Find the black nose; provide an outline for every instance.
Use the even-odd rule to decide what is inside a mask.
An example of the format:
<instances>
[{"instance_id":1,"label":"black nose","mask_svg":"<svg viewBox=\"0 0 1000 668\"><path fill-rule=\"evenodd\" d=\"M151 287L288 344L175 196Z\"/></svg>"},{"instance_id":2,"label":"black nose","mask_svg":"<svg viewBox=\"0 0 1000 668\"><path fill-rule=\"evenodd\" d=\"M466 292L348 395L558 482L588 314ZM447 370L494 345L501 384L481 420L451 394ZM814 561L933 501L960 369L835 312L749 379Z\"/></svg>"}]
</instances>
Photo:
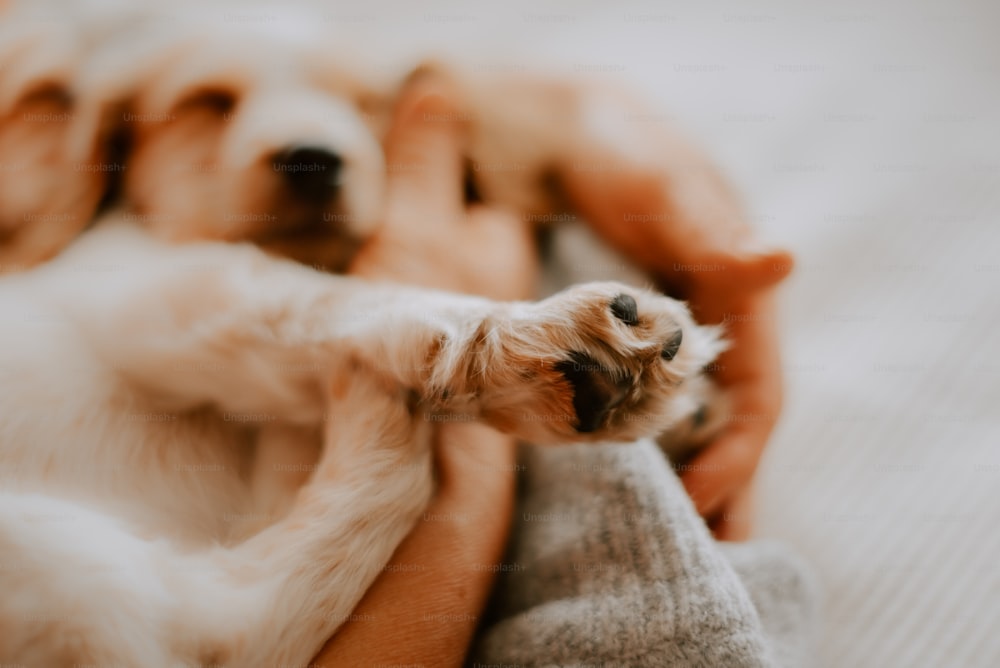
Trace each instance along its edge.
<instances>
[{"instance_id":1,"label":"black nose","mask_svg":"<svg viewBox=\"0 0 1000 668\"><path fill-rule=\"evenodd\" d=\"M273 161L273 168L282 175L287 186L296 198L306 203L319 205L327 203L336 195L340 187L343 161L338 154L321 147L300 145L289 147L277 154Z\"/></svg>"}]
</instances>

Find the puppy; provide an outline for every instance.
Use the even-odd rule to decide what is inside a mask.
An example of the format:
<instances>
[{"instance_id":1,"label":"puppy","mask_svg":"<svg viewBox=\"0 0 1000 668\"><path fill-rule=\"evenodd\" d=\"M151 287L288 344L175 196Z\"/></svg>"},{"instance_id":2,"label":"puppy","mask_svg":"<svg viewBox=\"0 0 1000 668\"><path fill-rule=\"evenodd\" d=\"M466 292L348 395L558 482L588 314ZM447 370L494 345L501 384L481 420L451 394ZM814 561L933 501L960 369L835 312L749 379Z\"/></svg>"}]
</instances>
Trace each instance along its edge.
<instances>
[{"instance_id":1,"label":"puppy","mask_svg":"<svg viewBox=\"0 0 1000 668\"><path fill-rule=\"evenodd\" d=\"M0 388L0 589L0 658L29 665L304 665L345 619L422 511L432 491L427 429L436 416L457 411L532 442L591 442L654 435L693 411L686 385L719 350L715 331L695 324L682 303L615 283L586 284L537 303L505 303L333 276L268 256L249 245L201 242L172 247L121 221L102 224L53 261L33 271L0 280L0 310L11 323L0 335L0 364L10 380ZM292 467L259 465L289 447L315 454ZM286 480L303 469L311 474L300 490Z\"/></svg>"},{"instance_id":2,"label":"puppy","mask_svg":"<svg viewBox=\"0 0 1000 668\"><path fill-rule=\"evenodd\" d=\"M454 117L428 120L463 123L468 129L469 189L485 201L515 209L529 225L569 217L586 220L602 239L623 252L643 270L665 274L672 289L684 291L691 272L662 270L711 261L728 267L718 280L752 289L783 279L784 254L754 251L738 199L703 154L668 127L630 122L651 110L631 92L605 82L520 74L482 73L454 58L433 60L416 67L410 59L394 62L369 46L329 33L325 23L273 9L274 20L261 23L233 21L200 5L193 10L180 3L166 14L124 6L93 18L94 11L81 14L85 32L94 34L68 88L102 118L104 131L114 127L117 145L128 153L128 165L119 175L135 220L163 238L181 241L192 239L250 240L269 250L327 270L342 270L354 249L378 224L385 169L407 169L407 165L385 165L380 146L391 108L406 83L419 75L447 78L463 104Z\"/></svg>"},{"instance_id":3,"label":"puppy","mask_svg":"<svg viewBox=\"0 0 1000 668\"><path fill-rule=\"evenodd\" d=\"M120 187L126 206L41 268L0 281L0 310L16 325L3 329L0 365L12 381L0 389L0 587L0 658L38 665L305 664L344 620L422 511L432 489L426 431L435 416L458 412L535 443L634 439L682 425L698 412L702 369L721 350L716 330L697 325L681 303L616 283L586 284L538 303L509 304L337 277L276 258L283 256L333 272L342 268L379 220L382 182L385 166L379 141L399 85L386 87L320 54L324 47L300 40L266 42L183 26L160 39L133 23L127 45L114 38L75 65L67 86L97 122L81 133L102 147L111 127L129 156ZM639 150L590 112L601 98L587 89L520 80L486 85L438 66L422 68L452 79L466 106L456 119L470 126L470 174L481 197L520 209L527 218L567 206L591 216L605 237L627 249L632 235L614 236L630 200L676 211L681 230L697 229L696 203L665 190L675 164ZM710 178L693 191L714 197L721 186ZM586 168L613 157L619 169ZM79 230L66 224L59 246ZM99 182L89 208L110 185Z\"/></svg>"},{"instance_id":4,"label":"puppy","mask_svg":"<svg viewBox=\"0 0 1000 668\"><path fill-rule=\"evenodd\" d=\"M342 272L361 243L378 227L386 171L415 168L405 164L386 165L381 147L395 103L410 85L424 78L438 78L460 103L457 112L428 122L459 123L466 128L469 196L518 211L525 224L543 229L553 219L587 220L599 238L625 253L640 270L654 271L670 289L686 292L691 274L682 267L705 264L707 258L728 269L717 277L750 290L781 279L779 254L748 252L749 232L734 194L704 155L669 129L640 129L628 119L650 112L632 93L606 82L557 80L539 75L485 76L462 68L461 63L427 60L415 67L404 64L371 66L363 56L328 44L323 35L286 16L280 32L252 25L173 23L165 38L149 39L149 29L130 24L128 40L110 39L95 56L85 79L87 92L99 91L113 117L128 120L120 125L130 148L122 193L135 221L160 238L176 242L199 240L246 241L324 271ZM689 384L692 395L701 397L686 421L660 439L665 451L681 460L716 434L725 414L725 399L705 377ZM555 228L555 248L570 232L563 226ZM672 259L654 252L661 248L676 249ZM595 254L591 242L576 253Z\"/></svg>"}]
</instances>

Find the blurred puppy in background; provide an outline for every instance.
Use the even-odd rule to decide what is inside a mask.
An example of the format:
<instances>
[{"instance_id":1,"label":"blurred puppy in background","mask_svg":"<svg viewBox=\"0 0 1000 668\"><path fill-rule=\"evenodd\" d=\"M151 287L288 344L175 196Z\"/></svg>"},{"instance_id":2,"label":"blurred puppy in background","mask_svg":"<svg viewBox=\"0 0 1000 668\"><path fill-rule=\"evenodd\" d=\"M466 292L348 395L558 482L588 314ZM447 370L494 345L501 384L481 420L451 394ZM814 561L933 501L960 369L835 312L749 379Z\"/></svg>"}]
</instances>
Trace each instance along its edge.
<instances>
[{"instance_id":1,"label":"blurred puppy in background","mask_svg":"<svg viewBox=\"0 0 1000 668\"><path fill-rule=\"evenodd\" d=\"M453 117L438 120L464 124L468 137L467 185L470 197L511 208L529 225L546 228L546 221L579 217L645 271L668 263L650 248L679 248L674 264L684 267L684 251L704 259L703 245L718 248L719 221L732 221L730 256L717 259L733 268L724 279L747 283L777 280L771 255L749 256L741 246L747 235L735 197L703 155L669 130L654 136L626 120L647 110L628 93L605 83L560 81L532 75L484 75L464 70L461 63L440 60L416 66L367 67L364 55L329 42L309 21L290 14L280 27L208 22L140 11L121 14L86 12L80 18L88 39L78 37L61 51L62 77L54 87L38 67L21 76L21 88L50 91L72 107L69 128L43 127L46 139L65 152L63 136L72 132L73 144L89 148L91 159L62 158L74 172L66 183L52 170L39 183L63 184L56 199L31 189L23 193L18 238L45 240L43 251L28 253L23 243L2 244L10 266L25 266L46 258L77 236L102 195L111 192L128 207L128 219L171 243L198 240L249 241L272 253L327 271L343 271L362 243L374 233L380 220L386 169L411 169L412 165L386 165L381 147L390 113L401 92L416 79L434 77L446 80L461 104ZM691 448L707 440L722 416L720 397L703 381L704 407L692 414L688 430L664 440ZM577 267L600 254L593 243L573 244ZM19 141L32 141L14 123L5 132ZM555 246L573 233L564 226L555 234ZM81 190L73 208L64 202L75 189ZM573 282L595 277L576 274ZM35 63L29 52L22 62ZM684 271L671 278L684 281Z\"/></svg>"},{"instance_id":2,"label":"blurred puppy in background","mask_svg":"<svg viewBox=\"0 0 1000 668\"><path fill-rule=\"evenodd\" d=\"M467 125L470 196L512 208L527 224L544 225L564 213L588 222L602 237L644 271L665 265L662 257L650 257L651 248L676 248L676 263L715 256L749 285L779 281L782 275L769 269L781 257L750 252L750 233L735 195L701 152L668 128L638 127L627 119L650 112L632 93L606 82L562 80L539 75L481 73L454 59L391 64L371 56L375 49L330 36L308 16L273 10L277 20L263 24L207 20L200 7L186 11L181 3L168 14L118 7L116 11L85 11L75 23L92 36L65 78L67 98L87 107L88 126L79 129L93 147L112 134L123 197L142 224L161 237L180 241L198 238L252 241L271 251L334 271L342 269L354 248L376 228L386 171L381 146L391 108L407 82L429 75L447 78L461 103L454 117L439 120ZM96 109L103 122L93 123Z\"/></svg>"},{"instance_id":3,"label":"blurred puppy in background","mask_svg":"<svg viewBox=\"0 0 1000 668\"><path fill-rule=\"evenodd\" d=\"M50 258L71 242L90 222L108 182L107 173L114 166L106 164L100 116L81 111L78 91L74 89L86 49L80 34L66 25L5 20L0 23L0 273L16 271Z\"/></svg>"}]
</instances>

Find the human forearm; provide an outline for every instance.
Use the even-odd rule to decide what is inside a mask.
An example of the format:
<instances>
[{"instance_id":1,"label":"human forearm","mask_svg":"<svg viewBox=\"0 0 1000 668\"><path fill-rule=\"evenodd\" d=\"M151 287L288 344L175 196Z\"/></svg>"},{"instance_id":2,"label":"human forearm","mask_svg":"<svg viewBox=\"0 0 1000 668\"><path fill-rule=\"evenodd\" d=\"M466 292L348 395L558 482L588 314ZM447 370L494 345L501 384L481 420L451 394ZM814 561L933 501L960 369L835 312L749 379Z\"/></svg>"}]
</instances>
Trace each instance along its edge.
<instances>
[{"instance_id":1,"label":"human forearm","mask_svg":"<svg viewBox=\"0 0 1000 668\"><path fill-rule=\"evenodd\" d=\"M400 664L435 666L461 665L493 584L495 567L503 556L514 499L514 448L508 438L480 425L464 424L443 427L439 450L442 459L441 492L424 515L420 523L397 550L389 565L337 634L329 641L315 661L317 666L367 666Z\"/></svg>"}]
</instances>

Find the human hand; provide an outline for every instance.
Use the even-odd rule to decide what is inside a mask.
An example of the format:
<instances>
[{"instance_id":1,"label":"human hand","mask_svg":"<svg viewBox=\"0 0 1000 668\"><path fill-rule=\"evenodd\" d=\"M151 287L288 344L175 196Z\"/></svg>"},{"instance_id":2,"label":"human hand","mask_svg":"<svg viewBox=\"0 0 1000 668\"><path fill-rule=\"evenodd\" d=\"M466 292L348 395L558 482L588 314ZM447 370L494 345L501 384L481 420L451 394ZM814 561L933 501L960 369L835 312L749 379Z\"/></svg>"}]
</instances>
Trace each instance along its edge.
<instances>
[{"instance_id":1,"label":"human hand","mask_svg":"<svg viewBox=\"0 0 1000 668\"><path fill-rule=\"evenodd\" d=\"M537 254L531 230L511 212L481 205L465 205L463 187L464 168L462 150L464 128L458 119L448 90L435 82L417 82L403 94L386 141L388 179L385 221L373 239L362 248L352 264L349 273L369 278L394 280L429 287L477 294L500 300L518 300L532 297L538 277Z\"/></svg>"},{"instance_id":2,"label":"human hand","mask_svg":"<svg viewBox=\"0 0 1000 668\"><path fill-rule=\"evenodd\" d=\"M599 165L601 169L566 171L562 183L574 206L609 243L656 279L667 294L687 301L699 323L723 323L730 347L711 367L712 376L729 397L731 413L721 433L681 470L681 477L700 514L707 519L718 539L741 540L750 537L750 482L781 408L782 389L773 288L790 273L794 261L787 251L760 247L733 192L699 151L674 133L653 134L635 139L656 147L660 161L650 164L636 162L618 147L579 141L572 164Z\"/></svg>"},{"instance_id":3,"label":"human hand","mask_svg":"<svg viewBox=\"0 0 1000 668\"><path fill-rule=\"evenodd\" d=\"M438 491L422 520L398 548L385 572L377 579L352 614L315 660L315 665L461 665L489 593L505 547L514 500L515 445L513 440L481 424L449 423L437 430L435 456L438 472ZM465 208L462 189L461 126L430 119L454 118L447 92L419 82L401 100L386 145L388 172L386 222L375 238L360 251L350 273L374 279L388 279L437 288L477 293L496 299L521 299L529 297L536 281L535 248L528 228L511 214L481 206Z\"/></svg>"},{"instance_id":4,"label":"human hand","mask_svg":"<svg viewBox=\"0 0 1000 668\"><path fill-rule=\"evenodd\" d=\"M729 348L710 366L709 373L727 397L727 414L723 428L680 472L684 486L717 539L731 541L749 540L752 529L752 480L783 405L782 378L776 317L775 286L792 271L794 259L786 250L759 248L737 207L728 202L726 216L704 218L698 223L709 230L686 244L675 236L666 237L683 246L684 262L671 262L656 273L673 296L686 299L696 319L703 324L722 324Z\"/></svg>"},{"instance_id":5,"label":"human hand","mask_svg":"<svg viewBox=\"0 0 1000 668\"><path fill-rule=\"evenodd\" d=\"M711 374L727 395L729 411L723 430L683 468L681 478L699 513L707 519L714 534L721 540L747 540L751 531L751 483L758 464L782 406L782 384L773 290L764 290L755 294L730 296L713 290L706 293L695 291L689 296L689 302L697 318L704 322L724 322L730 347L712 366Z\"/></svg>"},{"instance_id":6,"label":"human hand","mask_svg":"<svg viewBox=\"0 0 1000 668\"><path fill-rule=\"evenodd\" d=\"M388 565L352 613L310 665L368 667L394 665L461 666L485 605L505 549L514 502L515 451L509 439L484 425L466 422L438 430L435 454L438 472L438 492L415 529L401 544Z\"/></svg>"}]
</instances>

